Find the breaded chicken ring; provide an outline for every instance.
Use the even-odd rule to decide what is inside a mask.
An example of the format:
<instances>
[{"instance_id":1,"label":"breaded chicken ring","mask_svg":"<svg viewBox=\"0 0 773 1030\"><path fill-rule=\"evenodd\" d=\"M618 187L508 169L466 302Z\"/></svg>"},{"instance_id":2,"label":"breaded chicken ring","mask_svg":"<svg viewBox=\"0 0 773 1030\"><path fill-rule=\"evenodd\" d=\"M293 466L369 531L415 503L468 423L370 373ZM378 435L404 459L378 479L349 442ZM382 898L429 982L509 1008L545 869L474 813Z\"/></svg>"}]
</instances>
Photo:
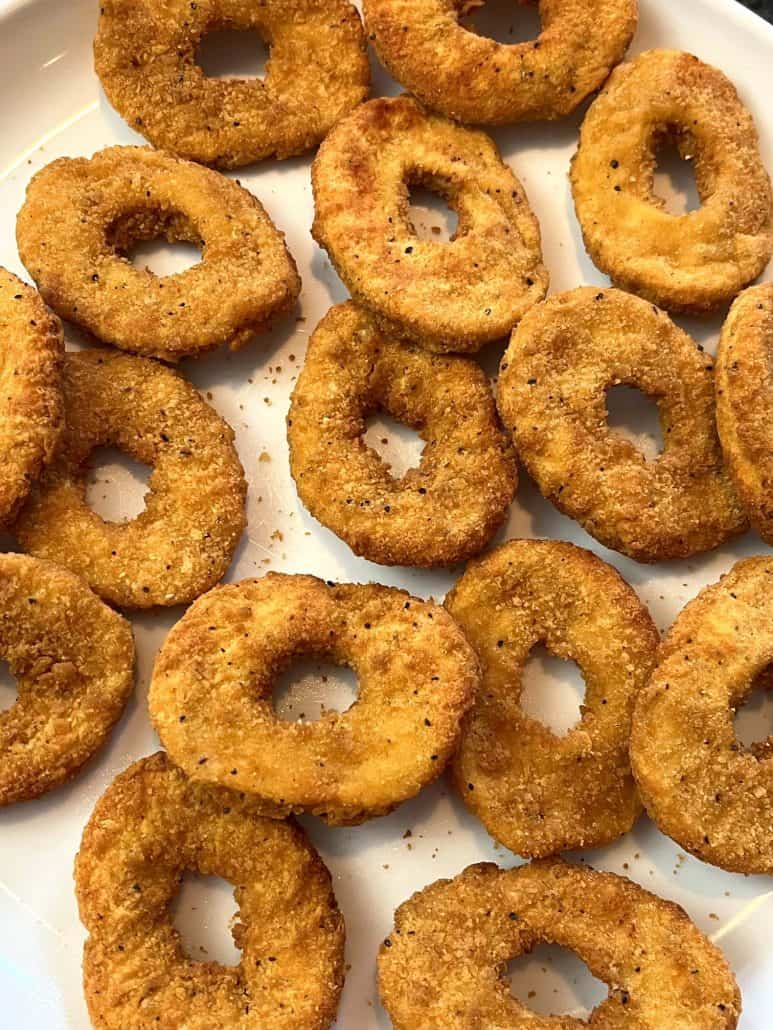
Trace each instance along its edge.
<instances>
[{"instance_id":1,"label":"breaded chicken ring","mask_svg":"<svg viewBox=\"0 0 773 1030\"><path fill-rule=\"evenodd\" d=\"M494 124L560 118L570 113L604 82L612 68L621 61L636 30L638 0L541 0L538 7L543 27L537 40L507 45L485 37L459 23L459 17L484 4L486 0L365 0L364 7L367 32L380 59L393 76L430 108L463 122Z\"/></svg>"},{"instance_id":2,"label":"breaded chicken ring","mask_svg":"<svg viewBox=\"0 0 773 1030\"><path fill-rule=\"evenodd\" d=\"M84 949L83 969L86 1000L94 1026L108 1030L152 1027L164 1030L230 1028L252 1030L325 1030L334 1020L343 981L344 925L326 867L301 829L295 824L263 817L260 803L228 789L192 783L160 753L140 760L118 776L98 802L84 832L75 867L76 890L81 919L90 934ZM239 911L232 933L242 959L236 967L192 959L185 953L169 911L185 870L222 877L233 884Z\"/></svg>"},{"instance_id":3,"label":"breaded chicken ring","mask_svg":"<svg viewBox=\"0 0 773 1030\"><path fill-rule=\"evenodd\" d=\"M726 304L763 271L773 252L773 199L769 177L762 163L755 124L732 84L721 72L687 53L654 49L617 68L585 117L571 173L575 206L587 250L595 264L618 285L672 311L702 314ZM674 141L683 157L693 161L701 208L682 215L671 214L653 189L658 147L666 140Z\"/></svg>"},{"instance_id":4,"label":"breaded chicken ring","mask_svg":"<svg viewBox=\"0 0 773 1030\"><path fill-rule=\"evenodd\" d=\"M591 1027L612 1030L735 1030L742 1003L734 975L719 949L703 935L679 906L656 896L624 877L550 859L506 870L487 862L470 866L453 880L438 880L398 907L394 929L382 946L379 957L379 984L382 1001L396 1030L473 1030L541 1030ZM588 1021L568 1016L539 1016L514 997L504 973L508 960L527 954L542 940L573 950L609 988L609 996L595 1008Z\"/></svg>"},{"instance_id":5,"label":"breaded chicken ring","mask_svg":"<svg viewBox=\"0 0 773 1030\"><path fill-rule=\"evenodd\" d=\"M324 141L312 166L315 213L312 235L326 250L352 296L370 310L388 333L408 338L433 351L473 352L489 341L505 337L528 309L546 295L549 276L542 262L539 226L519 181L503 161L493 141L482 132L461 127L441 117L427 113L410 97L371 100L341 121ZM409 186L421 184L443 196L458 216L458 227L450 243L418 239L409 217Z\"/></svg>"},{"instance_id":6,"label":"breaded chicken ring","mask_svg":"<svg viewBox=\"0 0 773 1030\"><path fill-rule=\"evenodd\" d=\"M668 316L641 299L614 289L581 288L553 297L529 313L514 334L501 365L497 402L504 423L513 433L518 454L545 497L603 544L643 563L685 557L717 547L729 537L747 528L747 519L724 466L715 421L715 398L712 361ZM636 387L658 403L664 451L650 462L637 447L607 426L606 391L619 383Z\"/></svg>"},{"instance_id":7,"label":"breaded chicken ring","mask_svg":"<svg viewBox=\"0 0 773 1030\"><path fill-rule=\"evenodd\" d=\"M461 719L470 706L480 678L477 658L458 627L442 607L413 598L406 592L378 585L327 585L311 576L270 574L264 577L218 588L196 602L170 632L156 660L149 695L150 715L173 760L194 780L231 786L293 811L310 811L332 824L353 824L388 812L439 776L458 741ZM359 683L358 699L346 713L327 712L314 723L281 721L273 711L271 693L276 676L296 657L312 654L355 669Z\"/></svg>"},{"instance_id":8,"label":"breaded chicken ring","mask_svg":"<svg viewBox=\"0 0 773 1030\"><path fill-rule=\"evenodd\" d=\"M474 707L467 719L454 765L454 779L462 799L495 839L523 857L543 857L563 850L601 846L629 831L641 809L628 758L630 728L635 700L654 667L659 636L645 607L616 571L591 553L570 544L543 540L510 541L470 565L446 599L446 605L480 658L484 678ZM580 722L562 737L520 709L522 671L534 646L541 643L561 659L576 661L585 676L586 690Z\"/></svg>"},{"instance_id":9,"label":"breaded chicken ring","mask_svg":"<svg viewBox=\"0 0 773 1030\"><path fill-rule=\"evenodd\" d=\"M736 488L753 524L767 544L773 545L773 282L746 290L733 304L721 335L716 365L717 424L725 459Z\"/></svg>"},{"instance_id":10,"label":"breaded chicken ring","mask_svg":"<svg viewBox=\"0 0 773 1030\"><path fill-rule=\"evenodd\" d=\"M773 557L758 557L739 562L716 584L705 589L681 612L661 647L658 664L648 687L640 695L635 712L631 744L632 766L648 813L662 831L700 859L734 872L773 874L773 737L746 749L737 741L733 721L735 712L759 683L770 686L771 678L758 679L773 662Z\"/></svg>"},{"instance_id":11,"label":"breaded chicken ring","mask_svg":"<svg viewBox=\"0 0 773 1030\"><path fill-rule=\"evenodd\" d=\"M63 373L67 427L54 461L32 492L13 529L24 550L62 565L82 576L101 597L128 609L185 604L217 583L227 569L245 525L246 484L230 427L184 379L156 362L110 351L91 350L67 354ZM87 459L99 446L113 446L152 468L144 512L123 523L106 522L86 504Z\"/></svg>"},{"instance_id":12,"label":"breaded chicken ring","mask_svg":"<svg viewBox=\"0 0 773 1030\"><path fill-rule=\"evenodd\" d=\"M195 4L185 0L103 0L94 50L95 67L110 102L129 124L157 147L203 163L231 169L272 156L285 158L316 146L339 118L365 99L369 93L370 75L363 29L357 10L346 0L199 0ZM271 50L264 79L220 80L207 77L197 62L199 42L211 32L221 29L257 30Z\"/></svg>"},{"instance_id":13,"label":"breaded chicken ring","mask_svg":"<svg viewBox=\"0 0 773 1030\"><path fill-rule=\"evenodd\" d=\"M147 148L116 146L97 153L90 159L59 158L32 177L17 223L19 253L47 303L62 317L82 327L100 340L125 350L171 361L229 344L236 350L296 302L301 283L283 238L257 199L237 183L216 172ZM202 248L202 261L181 273L162 277L134 267L125 256L136 241L160 238L191 243Z\"/></svg>"},{"instance_id":14,"label":"breaded chicken ring","mask_svg":"<svg viewBox=\"0 0 773 1030\"><path fill-rule=\"evenodd\" d=\"M361 556L386 565L432 566L453 564L480 552L505 519L518 480L512 447L499 424L488 379L478 365L464 357L435 355L382 333L364 310L351 303L331 309L311 337L304 366L295 387L287 420L291 468L300 496L310 512ZM388 466L363 440L366 416L374 410L384 410L419 432L426 444L419 465L397 480Z\"/></svg>"},{"instance_id":15,"label":"breaded chicken ring","mask_svg":"<svg viewBox=\"0 0 773 1030\"><path fill-rule=\"evenodd\" d=\"M56 565L21 554L0 554L0 651L17 683L19 699L8 709L0 712L0 806L35 798L71 779L99 749L121 715L132 690L134 678L134 644L130 624L96 597L81 579Z\"/></svg>"},{"instance_id":16,"label":"breaded chicken ring","mask_svg":"<svg viewBox=\"0 0 773 1030\"><path fill-rule=\"evenodd\" d=\"M0 371L0 525L11 521L29 492L30 487L50 460L63 428L63 406L60 381L64 349L62 326L58 319L48 311L37 293L12 274L0 267L0 353L2 360Z\"/></svg>"}]
</instances>

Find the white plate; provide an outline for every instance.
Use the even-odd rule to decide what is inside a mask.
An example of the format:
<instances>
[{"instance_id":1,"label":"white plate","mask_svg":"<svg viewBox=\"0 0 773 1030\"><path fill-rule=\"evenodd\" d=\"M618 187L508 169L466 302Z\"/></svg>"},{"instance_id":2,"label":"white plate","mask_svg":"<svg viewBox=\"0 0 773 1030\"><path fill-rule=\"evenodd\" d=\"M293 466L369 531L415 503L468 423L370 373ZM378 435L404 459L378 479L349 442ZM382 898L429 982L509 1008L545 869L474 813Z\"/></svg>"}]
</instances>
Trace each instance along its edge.
<instances>
[{"instance_id":1,"label":"white plate","mask_svg":"<svg viewBox=\"0 0 773 1030\"><path fill-rule=\"evenodd\" d=\"M309 232L312 216L308 157L280 163L268 162L237 174L260 198L286 235L305 282L299 314L236 356L220 354L181 367L234 427L250 485L248 530L229 578L237 579L266 571L307 572L342 581L376 580L440 599L453 581L453 574L382 568L357 558L306 514L298 500L288 468L284 421L290 390L303 358L307 335L331 304L345 298L345 291ZM82 828L98 796L121 769L158 746L146 714L146 691L153 655L181 610L132 617L140 655L137 693L103 753L70 786L0 812L0 1024L50 1029L89 1027L80 981L81 928L72 889L71 869ZM143 143L106 104L92 70L91 45L96 15L95 0L0 0L0 263L24 276L14 241L14 220L31 173L61 155L87 155L111 143ZM390 1025L377 1000L374 962L379 942L391 928L393 909L413 892L438 877L454 875L470 862L488 859L511 865L518 859L493 843L441 782L388 817L355 829L330 829L313 819L303 820L331 870L347 923L349 971L337 1025L352 1030L372 1030ZM769 879L725 874L684 855L643 817L632 833L611 847L582 856L595 866L626 873L656 893L681 903L699 926L723 947L736 972L744 995L743 1030L770 1028L773 1008L773 958L768 947L773 900ZM656 46L688 49L729 73L757 118L768 168L773 168L773 123L768 112L773 29L730 0L642 0L641 23L632 52ZM553 291L605 281L584 254L574 218L566 173L580 118L576 117L559 124L507 128L494 135L524 184L541 224ZM685 602L742 556L766 550L753 534L708 556L655 568L640 566L602 548L540 498L524 477L508 525L499 537L544 536L577 541L616 565L650 608L660 628L665 629ZM582 1014L604 994L579 961L554 949L541 949L513 969L514 990L539 1011ZM226 925L235 903L226 885L186 885L177 905L177 918L190 948L205 947L211 957L235 960ZM565 726L578 705L579 678L550 664L530 668L532 709ZM99 470L92 495L103 512L126 514L127 504L141 505L141 492L121 462ZM419 453L411 436L388 425L373 432L391 439L389 450L401 460ZM762 704L742 717L758 738L770 732L771 708ZM310 698L331 695L311 668L300 690L307 713ZM687 327L713 349L718 324L691 323ZM179 255L157 247L154 268L174 268ZM395 92L395 85L377 70L376 92ZM640 432L639 406L633 405L627 419ZM489 347L485 366L495 368L497 349ZM429 210L425 222L439 225L440 213Z\"/></svg>"}]
</instances>

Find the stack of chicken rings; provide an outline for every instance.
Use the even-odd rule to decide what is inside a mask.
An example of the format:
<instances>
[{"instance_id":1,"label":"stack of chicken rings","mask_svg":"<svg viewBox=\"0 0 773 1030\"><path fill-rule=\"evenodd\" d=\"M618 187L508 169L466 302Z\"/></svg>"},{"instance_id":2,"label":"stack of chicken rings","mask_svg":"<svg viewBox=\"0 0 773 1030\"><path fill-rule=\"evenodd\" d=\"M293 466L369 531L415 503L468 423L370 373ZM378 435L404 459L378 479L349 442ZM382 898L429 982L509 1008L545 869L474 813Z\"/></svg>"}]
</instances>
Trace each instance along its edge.
<instances>
[{"instance_id":1,"label":"stack of chicken rings","mask_svg":"<svg viewBox=\"0 0 773 1030\"><path fill-rule=\"evenodd\" d=\"M773 544L773 284L751 285L773 255L773 196L753 120L730 80L694 56L659 48L622 63L637 25L637 0L539 0L539 37L510 45L480 36L468 18L485 0L364 0L364 24L350 0L103 0L94 48L95 66L110 103L151 146L109 146L90 157L58 158L32 177L17 222L18 251L40 293L0 268L0 520L27 554L0 554L0 653L19 682L19 700L0 716L0 807L34 799L70 780L103 746L133 691L135 653L130 622L115 610L186 606L157 653L148 695L149 716L165 750L135 762L108 786L84 830L74 879L86 941L83 984L93 1025L105 1028L323 1030L334 1023L344 979L344 926L327 869L294 816L312 815L337 828L384 816L448 772L469 811L499 843L530 861L512 870L482 863L427 886L399 907L378 959L380 996L396 1030L583 1025L569 1017L542 1020L512 996L502 970L543 940L574 949L611 990L590 1019L594 1026L734 1030L741 1007L728 964L681 910L622 877L563 862L562 851L604 846L630 831L643 809L681 847L724 870L773 875L773 738L745 747L733 727L735 709L773 682L773 557L743 559L683 609L662 642L644 603L616 570L593 553L561 540L505 539L521 461L542 494L601 544L640 564L684 559L719 547L751 526ZM296 306L302 283L283 235L255 195L220 171L312 150L313 233L351 294L315 325L286 415L290 473L307 511L360 557L381 565L444 568L468 561L441 604L387 585L275 573L223 584L247 524L247 482L233 429L170 363L247 344ZM550 297L539 223L520 180L481 126L565 118L592 95L570 170L575 211L589 255L615 286L580 286ZM187 869L235 884L237 966L192 960L173 925L170 906ZM360 688L352 708L290 723L277 715L272 694L283 671L305 656L353 668ZM524 711L524 665L538 645L581 666L586 688L578 724L561 736ZM120 524L103 520L87 503L88 458L107 444L152 467L143 513ZM218 81L201 68L201 43L221 28L258 32L270 51L264 79ZM665 447L653 461L609 425L607 391L624 383L657 402ZM694 162L700 210L673 216L654 192L654 170L664 141ZM367 442L367 418L381 410L417 432L425 446L417 466L399 477ZM179 275L157 275L130 262L135 243L157 239L198 247L202 260ZM411 217L412 188L439 193L459 219L450 241L422 237ZM729 306L715 362L666 312L706 313ZM372 99L366 40L409 94ZM476 356L486 345L506 342L495 391ZM65 354L62 317L88 335L83 349Z\"/></svg>"}]
</instances>

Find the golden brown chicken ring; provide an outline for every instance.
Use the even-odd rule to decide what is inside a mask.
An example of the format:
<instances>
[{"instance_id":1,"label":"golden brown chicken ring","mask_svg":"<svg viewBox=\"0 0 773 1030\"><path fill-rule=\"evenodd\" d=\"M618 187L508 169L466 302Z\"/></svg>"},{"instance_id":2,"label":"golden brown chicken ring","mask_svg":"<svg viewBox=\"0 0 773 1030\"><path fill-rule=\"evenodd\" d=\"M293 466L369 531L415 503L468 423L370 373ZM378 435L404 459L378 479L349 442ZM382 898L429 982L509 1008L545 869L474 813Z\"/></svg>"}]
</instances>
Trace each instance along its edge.
<instances>
[{"instance_id":1,"label":"golden brown chicken ring","mask_svg":"<svg viewBox=\"0 0 773 1030\"><path fill-rule=\"evenodd\" d=\"M94 1025L109 1030L150 1026L163 1030L210 1030L214 1027L238 1027L244 1030L325 1030L334 1020L343 981L344 924L334 896L329 872L301 829L296 824L264 817L260 802L224 788L192 783L160 753L137 762L117 777L98 802L84 832L75 868L76 889L81 919L89 933L83 961L85 995ZM194 960L186 955L168 910L186 870L222 877L234 885L239 912L232 933L242 958L237 966Z\"/></svg>"},{"instance_id":2,"label":"golden brown chicken ring","mask_svg":"<svg viewBox=\"0 0 773 1030\"><path fill-rule=\"evenodd\" d=\"M417 599L402 591L378 585L327 585L311 576L272 574L215 589L195 603L170 632L156 660L149 696L151 718L173 761L195 780L232 786L294 811L310 811L332 824L353 824L391 810L440 775L458 740L461 718L471 705L479 679L478 661L459 628L443 608ZM354 668L360 689L354 705L342 714L328 711L315 723L280 721L273 709L271 695L276 676L298 656L312 655Z\"/></svg>"},{"instance_id":3,"label":"golden brown chicken ring","mask_svg":"<svg viewBox=\"0 0 773 1030\"><path fill-rule=\"evenodd\" d=\"M382 946L379 957L379 991L395 1030L477 1027L501 1030L579 1030L589 1025L607 1030L650 1030L654 1027L699 1030L735 1030L742 1002L732 971L720 951L697 928L681 908L654 895L624 877L549 859L506 870L489 863L470 866L453 880L437 880L397 908L394 929ZM585 962L594 976L609 985L609 994L588 1019L537 1015L513 996L504 972L509 960L528 953L541 940L573 950Z\"/></svg>"},{"instance_id":4,"label":"golden brown chicken ring","mask_svg":"<svg viewBox=\"0 0 773 1030\"><path fill-rule=\"evenodd\" d=\"M411 339L433 351L475 352L485 343L506 336L528 308L546 296L548 275L542 261L539 226L520 184L488 136L426 112L410 97L371 100L340 121L323 143L312 166L315 213L313 236L326 250L353 297L371 311L387 332ZM450 243L419 239L409 218L409 186L421 184L443 196L458 216L458 227Z\"/></svg>"},{"instance_id":5,"label":"golden brown chicken ring","mask_svg":"<svg viewBox=\"0 0 773 1030\"><path fill-rule=\"evenodd\" d=\"M617 572L590 552L560 541L520 540L507 543L469 565L446 599L446 607L461 627L482 663L483 681L474 706L467 718L453 768L456 787L466 804L494 838L521 856L543 857L563 850L601 846L629 831L641 809L628 758L630 728L635 701L653 669L659 636L645 607ZM585 678L586 688L580 721L561 737L520 708L523 669L533 648L541 643L561 659L577 661Z\"/></svg>"},{"instance_id":6,"label":"golden brown chicken ring","mask_svg":"<svg viewBox=\"0 0 773 1030\"><path fill-rule=\"evenodd\" d=\"M773 283L766 283L744 292L734 303L722 331L716 363L717 424L726 463L737 490L754 526L767 544L773 545Z\"/></svg>"},{"instance_id":7,"label":"golden brown chicken ring","mask_svg":"<svg viewBox=\"0 0 773 1030\"><path fill-rule=\"evenodd\" d=\"M291 468L301 499L312 514L344 540L356 554L386 565L432 566L453 564L480 552L504 520L518 481L512 448L499 424L488 379L478 365L464 357L435 355L381 332L363 309L351 303L332 308L315 330L294 392L287 421ZM388 465L362 440L368 413L382 409L419 432L425 444L420 463L399 479L392 476Z\"/></svg>"},{"instance_id":8,"label":"golden brown chicken ring","mask_svg":"<svg viewBox=\"0 0 773 1030\"><path fill-rule=\"evenodd\" d=\"M733 872L773 874L773 738L746 749L736 739L733 717L773 661L773 557L742 560L716 584L706 588L682 611L664 641L650 684L641 694L635 710L631 747L633 768L646 809L661 830L698 858Z\"/></svg>"},{"instance_id":9,"label":"golden brown chicken ring","mask_svg":"<svg viewBox=\"0 0 773 1030\"><path fill-rule=\"evenodd\" d=\"M156 146L204 164L233 168L273 156L285 158L317 146L337 120L367 97L371 81L363 29L357 10L346 0L251 0L170 0L163 5L147 0L104 0L94 46L96 70L110 102L129 124ZM197 62L198 46L206 35L222 28L257 31L271 49L264 78L223 80L207 77Z\"/></svg>"},{"instance_id":10,"label":"golden brown chicken ring","mask_svg":"<svg viewBox=\"0 0 773 1030\"><path fill-rule=\"evenodd\" d=\"M770 181L761 159L756 127L731 82L718 70L683 52L654 49L617 68L585 117L571 175L575 206L588 252L596 265L618 285L670 310L701 314L729 302L763 271L773 252L773 203ZM693 161L701 207L683 215L671 214L652 189L659 145L666 140L674 141L683 157Z\"/></svg>"},{"instance_id":11,"label":"golden brown chicken ring","mask_svg":"<svg viewBox=\"0 0 773 1030\"><path fill-rule=\"evenodd\" d=\"M62 327L58 319L48 311L37 293L14 275L0 267L0 353L3 359L0 376L0 524L10 522L29 492L31 485L50 461L63 427L63 406L60 381L64 347Z\"/></svg>"},{"instance_id":12,"label":"golden brown chicken ring","mask_svg":"<svg viewBox=\"0 0 773 1030\"><path fill-rule=\"evenodd\" d=\"M56 565L21 554L0 554L0 651L17 682L18 698L10 708L0 712L0 806L34 798L70 780L98 750L121 715L132 690L134 679L134 644L130 624L96 597L81 579Z\"/></svg>"},{"instance_id":13,"label":"golden brown chicken ring","mask_svg":"<svg viewBox=\"0 0 773 1030\"><path fill-rule=\"evenodd\" d=\"M514 334L501 366L497 402L504 424L513 431L517 452L545 497L601 543L643 563L685 557L714 548L748 526L746 516L725 469L715 423L715 397L712 360L662 312L641 299L614 289L582 288L554 296L527 315ZM606 391L619 383L636 387L658 403L664 451L650 462L636 446L607 426Z\"/></svg>"},{"instance_id":14,"label":"golden brown chicken ring","mask_svg":"<svg viewBox=\"0 0 773 1030\"><path fill-rule=\"evenodd\" d=\"M480 124L498 124L560 118L570 113L591 93L598 89L626 52L637 24L637 0L541 0L538 7L543 27L537 40L505 45L460 25L459 17L482 5L486 0L364 0L367 33L381 61L398 81L429 107L459 121Z\"/></svg>"},{"instance_id":15,"label":"golden brown chicken ring","mask_svg":"<svg viewBox=\"0 0 773 1030\"><path fill-rule=\"evenodd\" d=\"M295 303L300 289L298 274L282 237L257 199L237 183L216 172L148 148L115 146L97 153L90 159L61 158L34 175L16 224L19 253L47 303L64 318L90 332L100 340L131 352L174 361L228 344L237 349ZM134 267L125 257L135 242L160 238L194 244L202 249L202 261L179 274L162 276Z\"/></svg>"},{"instance_id":16,"label":"golden brown chicken ring","mask_svg":"<svg viewBox=\"0 0 773 1030\"><path fill-rule=\"evenodd\" d=\"M100 596L121 607L138 608L186 603L213 586L227 570L245 525L246 484L230 427L185 380L164 366L149 360L105 350L92 350L67 354L63 376L67 427L52 465L33 490L13 529L25 551L61 564L83 577ZM88 458L97 447L112 445L152 468L144 511L127 522L106 522L88 506L85 496Z\"/></svg>"}]
</instances>

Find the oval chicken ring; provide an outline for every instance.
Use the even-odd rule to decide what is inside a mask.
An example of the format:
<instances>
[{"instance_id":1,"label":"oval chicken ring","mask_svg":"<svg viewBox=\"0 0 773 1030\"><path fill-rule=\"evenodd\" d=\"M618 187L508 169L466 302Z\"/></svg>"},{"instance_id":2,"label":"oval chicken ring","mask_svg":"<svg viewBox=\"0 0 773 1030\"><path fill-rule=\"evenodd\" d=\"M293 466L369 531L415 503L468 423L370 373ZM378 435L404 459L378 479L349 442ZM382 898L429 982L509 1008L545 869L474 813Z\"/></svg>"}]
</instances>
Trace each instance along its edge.
<instances>
[{"instance_id":1,"label":"oval chicken ring","mask_svg":"<svg viewBox=\"0 0 773 1030\"><path fill-rule=\"evenodd\" d=\"M461 718L471 705L479 679L478 661L457 625L443 608L417 599L402 591L378 585L328 585L311 576L274 574L215 589L195 603L171 631L156 659L149 696L151 718L173 761L195 780L231 786L262 798L289 811L310 811L332 824L352 824L388 812L439 776L458 742ZM345 712L326 711L318 722L280 720L272 707L272 692L277 675L300 656L311 656L350 666L358 676L358 700Z\"/></svg>"}]
</instances>

